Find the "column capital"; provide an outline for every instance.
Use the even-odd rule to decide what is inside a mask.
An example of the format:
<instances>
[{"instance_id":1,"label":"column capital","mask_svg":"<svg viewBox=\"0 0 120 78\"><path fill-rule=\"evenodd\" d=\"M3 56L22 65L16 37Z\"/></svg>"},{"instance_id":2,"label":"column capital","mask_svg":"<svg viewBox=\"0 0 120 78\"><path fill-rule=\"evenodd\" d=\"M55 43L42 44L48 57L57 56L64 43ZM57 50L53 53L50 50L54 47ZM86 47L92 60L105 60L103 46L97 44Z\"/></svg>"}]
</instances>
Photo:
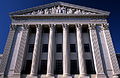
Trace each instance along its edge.
<instances>
[{"instance_id":1,"label":"column capital","mask_svg":"<svg viewBox=\"0 0 120 78\"><path fill-rule=\"evenodd\" d=\"M82 28L82 24L75 24L76 28L77 29L81 29Z\"/></svg>"},{"instance_id":2,"label":"column capital","mask_svg":"<svg viewBox=\"0 0 120 78\"><path fill-rule=\"evenodd\" d=\"M28 30L29 29L29 25L27 24L23 24L22 27L23 30Z\"/></svg>"},{"instance_id":3,"label":"column capital","mask_svg":"<svg viewBox=\"0 0 120 78\"><path fill-rule=\"evenodd\" d=\"M11 24L10 26L10 30L15 30L16 29L16 25Z\"/></svg>"},{"instance_id":4,"label":"column capital","mask_svg":"<svg viewBox=\"0 0 120 78\"><path fill-rule=\"evenodd\" d=\"M35 25L36 29L36 30L40 30L42 27L42 25L41 24L37 24Z\"/></svg>"},{"instance_id":5,"label":"column capital","mask_svg":"<svg viewBox=\"0 0 120 78\"><path fill-rule=\"evenodd\" d=\"M49 24L50 31L51 29L52 31L55 27L55 25L53 24Z\"/></svg>"},{"instance_id":6,"label":"column capital","mask_svg":"<svg viewBox=\"0 0 120 78\"><path fill-rule=\"evenodd\" d=\"M62 24L63 29L68 29L68 24Z\"/></svg>"},{"instance_id":7,"label":"column capital","mask_svg":"<svg viewBox=\"0 0 120 78\"><path fill-rule=\"evenodd\" d=\"M88 29L91 30L95 30L96 24L88 24Z\"/></svg>"},{"instance_id":8,"label":"column capital","mask_svg":"<svg viewBox=\"0 0 120 78\"><path fill-rule=\"evenodd\" d=\"M105 23L107 24L102 24L101 26L101 30L105 30L109 29L109 23Z\"/></svg>"}]
</instances>

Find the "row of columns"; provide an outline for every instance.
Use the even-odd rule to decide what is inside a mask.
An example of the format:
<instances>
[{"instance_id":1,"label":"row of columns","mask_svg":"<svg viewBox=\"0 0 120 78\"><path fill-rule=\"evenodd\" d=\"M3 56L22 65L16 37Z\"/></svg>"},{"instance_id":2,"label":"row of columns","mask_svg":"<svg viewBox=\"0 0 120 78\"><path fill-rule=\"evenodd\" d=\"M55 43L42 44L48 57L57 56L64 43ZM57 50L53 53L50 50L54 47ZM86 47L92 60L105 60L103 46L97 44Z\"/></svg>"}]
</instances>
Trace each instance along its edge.
<instances>
[{"instance_id":1,"label":"row of columns","mask_svg":"<svg viewBox=\"0 0 120 78\"><path fill-rule=\"evenodd\" d=\"M100 50L99 48L97 36L95 26L94 24L89 24L88 27L89 27L89 31L91 43L93 55L95 65L96 73L97 74L104 74L102 62L100 54ZM69 34L68 36L69 32L68 34L69 28L68 30L69 26L66 24L64 24L62 25L63 29L63 75L68 76L70 75L70 56L69 45L68 47L69 43ZM55 44L55 25L51 24L49 26L50 31L49 36L48 52L48 56L47 71L47 75L48 75L52 76L54 72L54 56L55 48L54 50ZM82 24L76 24L76 29L77 39L78 55L79 67L79 71L81 76L85 76L86 74L86 66L84 57L84 53L82 41ZM37 75L38 61L40 50L38 46L40 46L41 38L41 26L37 25L36 30L37 30L36 33L34 48L32 62L31 71L30 75Z\"/></svg>"},{"instance_id":2,"label":"row of columns","mask_svg":"<svg viewBox=\"0 0 120 78\"><path fill-rule=\"evenodd\" d=\"M97 36L96 29L96 25L94 24L88 24L90 39L92 50L92 51L94 62L96 73L98 75L102 75L102 77L100 78L103 78L104 73L103 69L102 60L100 54L100 49ZM106 46L108 51L107 51L109 55L108 55L110 62L110 63L112 70L114 76L118 75L120 71L119 68L116 57L114 51L115 53L114 49L110 34L107 24L103 24L100 26L103 34L104 39L105 39ZM27 25L23 25L22 35L20 43L20 45L17 58L16 57L16 62L14 70L14 74L19 75L21 75L20 74L22 67L23 59L27 42L28 35L29 31L29 25L25 24ZM36 34L34 48L32 62L31 70L30 75L37 75L38 63L40 55L41 41L42 33L42 26L40 25L36 25ZM70 66L69 45L68 47L69 41L68 43L69 35L68 30L69 26L66 24L64 24L62 25L63 29L63 75L69 75L70 73ZM47 75L53 75L54 65L54 56L55 48L54 50L55 42L55 25L51 24L48 26L50 26L49 41L48 58L47 71ZM82 35L81 30L82 24L76 24L77 43L78 51L79 69L80 75L86 75L86 70L83 50L82 41ZM16 26L17 25L11 25L11 27L8 38L4 54L3 55L2 61L0 67L0 75L4 75L5 71L6 72L5 68L7 63L9 53L10 53L11 46L13 42Z\"/></svg>"}]
</instances>

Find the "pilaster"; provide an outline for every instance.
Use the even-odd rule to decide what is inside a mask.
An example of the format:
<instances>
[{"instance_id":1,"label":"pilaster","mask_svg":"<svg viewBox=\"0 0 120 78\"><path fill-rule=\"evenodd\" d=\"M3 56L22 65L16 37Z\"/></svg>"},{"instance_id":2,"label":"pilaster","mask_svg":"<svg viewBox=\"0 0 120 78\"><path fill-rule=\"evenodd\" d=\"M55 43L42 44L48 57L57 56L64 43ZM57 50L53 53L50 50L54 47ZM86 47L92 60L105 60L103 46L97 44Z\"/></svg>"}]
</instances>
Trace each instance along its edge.
<instances>
[{"instance_id":1,"label":"pilaster","mask_svg":"<svg viewBox=\"0 0 120 78\"><path fill-rule=\"evenodd\" d=\"M89 27L89 31L91 43L92 50L94 62L96 73L96 77L99 78L106 78L106 76L105 76L102 62L100 51L98 40L97 36L96 25L92 24L88 24L90 25L87 27Z\"/></svg>"},{"instance_id":2,"label":"pilaster","mask_svg":"<svg viewBox=\"0 0 120 78\"><path fill-rule=\"evenodd\" d=\"M15 25L11 25L10 28L10 29L7 40L4 51L2 58L2 60L0 66L0 78L4 78L4 75L8 74L6 72L6 68L8 60L10 56L11 50L13 43L14 35L16 30L16 26ZM8 70L8 69L7 68L7 70Z\"/></svg>"},{"instance_id":3,"label":"pilaster","mask_svg":"<svg viewBox=\"0 0 120 78\"><path fill-rule=\"evenodd\" d=\"M27 41L28 37L29 29L29 25L23 25L22 28L22 35L20 43L20 46L18 52L18 56L16 61L14 73L16 74L20 74L21 73L22 65L24 58L23 60L26 48ZM19 76L19 78L20 78L20 77Z\"/></svg>"},{"instance_id":4,"label":"pilaster","mask_svg":"<svg viewBox=\"0 0 120 78\"><path fill-rule=\"evenodd\" d=\"M112 40L110 32L108 26L109 26L108 22L107 24L102 24L101 28L103 32L103 34L106 44L107 48L106 46L107 50L107 51L109 55L108 54L109 57L109 61L110 59L111 66L113 73L113 78L118 78L118 76L120 73L120 71L118 63L115 52Z\"/></svg>"}]
</instances>

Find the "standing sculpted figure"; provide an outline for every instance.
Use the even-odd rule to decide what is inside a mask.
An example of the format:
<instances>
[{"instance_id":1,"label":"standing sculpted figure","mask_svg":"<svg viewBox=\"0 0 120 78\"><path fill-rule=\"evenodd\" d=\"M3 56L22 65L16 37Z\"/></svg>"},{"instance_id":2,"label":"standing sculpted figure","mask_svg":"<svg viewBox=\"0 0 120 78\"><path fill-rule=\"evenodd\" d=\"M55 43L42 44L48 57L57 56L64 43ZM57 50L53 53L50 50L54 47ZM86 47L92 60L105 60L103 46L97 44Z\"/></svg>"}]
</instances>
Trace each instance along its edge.
<instances>
[{"instance_id":1,"label":"standing sculpted figure","mask_svg":"<svg viewBox=\"0 0 120 78\"><path fill-rule=\"evenodd\" d=\"M56 8L54 7L52 7L51 12L51 14L56 14Z\"/></svg>"},{"instance_id":2,"label":"standing sculpted figure","mask_svg":"<svg viewBox=\"0 0 120 78\"><path fill-rule=\"evenodd\" d=\"M44 14L48 14L48 9L45 9L44 12Z\"/></svg>"},{"instance_id":3,"label":"standing sculpted figure","mask_svg":"<svg viewBox=\"0 0 120 78\"><path fill-rule=\"evenodd\" d=\"M61 7L61 12L64 14L66 14L66 8L65 7Z\"/></svg>"},{"instance_id":4,"label":"standing sculpted figure","mask_svg":"<svg viewBox=\"0 0 120 78\"><path fill-rule=\"evenodd\" d=\"M72 14L73 11L70 7L67 12L67 14Z\"/></svg>"},{"instance_id":5,"label":"standing sculpted figure","mask_svg":"<svg viewBox=\"0 0 120 78\"><path fill-rule=\"evenodd\" d=\"M56 10L56 13L59 14L61 13L61 7L59 5Z\"/></svg>"}]
</instances>

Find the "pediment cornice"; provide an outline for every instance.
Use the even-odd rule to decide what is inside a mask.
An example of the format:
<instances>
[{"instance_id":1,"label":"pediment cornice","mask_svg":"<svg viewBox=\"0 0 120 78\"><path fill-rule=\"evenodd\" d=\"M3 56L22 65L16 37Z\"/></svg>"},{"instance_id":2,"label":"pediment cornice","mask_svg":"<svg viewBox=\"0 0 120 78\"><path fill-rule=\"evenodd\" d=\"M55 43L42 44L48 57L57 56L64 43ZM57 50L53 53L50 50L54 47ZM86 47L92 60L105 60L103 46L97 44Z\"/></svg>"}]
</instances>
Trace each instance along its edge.
<instances>
[{"instance_id":1,"label":"pediment cornice","mask_svg":"<svg viewBox=\"0 0 120 78\"><path fill-rule=\"evenodd\" d=\"M100 16L104 15L102 16L108 16L109 14L109 12L101 10L90 8L82 6L72 4L61 2L55 2L53 3L47 4L35 7L22 10L10 13L10 16L50 16L54 15L54 16L69 15L67 16L72 15L85 16L89 16L89 15L93 16L94 15L99 15L97 16L102 15Z\"/></svg>"}]
</instances>

